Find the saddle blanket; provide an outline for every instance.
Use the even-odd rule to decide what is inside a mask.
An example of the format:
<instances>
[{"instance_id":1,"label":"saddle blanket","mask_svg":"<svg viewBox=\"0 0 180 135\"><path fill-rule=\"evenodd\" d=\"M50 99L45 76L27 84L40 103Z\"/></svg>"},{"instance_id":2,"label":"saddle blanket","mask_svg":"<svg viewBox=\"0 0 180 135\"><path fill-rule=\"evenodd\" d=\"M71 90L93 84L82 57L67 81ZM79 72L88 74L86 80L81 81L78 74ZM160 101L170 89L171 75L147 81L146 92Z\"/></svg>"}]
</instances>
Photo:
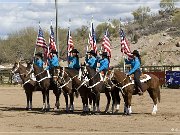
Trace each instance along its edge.
<instances>
[{"instance_id":1,"label":"saddle blanket","mask_svg":"<svg viewBox=\"0 0 180 135\"><path fill-rule=\"evenodd\" d=\"M140 80L142 84L143 83L151 79L151 78L148 74L144 74L140 76ZM134 84L134 77L130 77L132 78L132 84Z\"/></svg>"},{"instance_id":2,"label":"saddle blanket","mask_svg":"<svg viewBox=\"0 0 180 135\"><path fill-rule=\"evenodd\" d=\"M151 79L151 77L147 74L143 74L143 77L140 77L141 84L142 83L143 83ZM131 79L133 81L123 86L121 89L123 89L128 86L134 84L134 78L133 80L131 76Z\"/></svg>"}]
</instances>

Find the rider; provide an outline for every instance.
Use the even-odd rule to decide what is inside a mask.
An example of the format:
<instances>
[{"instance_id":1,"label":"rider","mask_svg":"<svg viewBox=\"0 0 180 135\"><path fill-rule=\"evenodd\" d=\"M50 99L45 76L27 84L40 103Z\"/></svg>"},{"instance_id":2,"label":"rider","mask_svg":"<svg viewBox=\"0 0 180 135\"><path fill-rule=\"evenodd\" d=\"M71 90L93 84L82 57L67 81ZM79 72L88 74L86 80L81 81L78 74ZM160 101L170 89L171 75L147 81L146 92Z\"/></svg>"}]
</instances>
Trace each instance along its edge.
<instances>
[{"instance_id":1,"label":"rider","mask_svg":"<svg viewBox=\"0 0 180 135\"><path fill-rule=\"evenodd\" d=\"M107 52L104 52L100 55L102 55L102 60L101 58L98 62L100 63L100 67L98 69L97 67L97 72L100 72L101 74L100 73L101 81L105 80L104 79L103 80L104 76L106 73L109 67L109 63L108 56ZM101 77L101 75L102 75L102 76Z\"/></svg>"},{"instance_id":2,"label":"rider","mask_svg":"<svg viewBox=\"0 0 180 135\"><path fill-rule=\"evenodd\" d=\"M131 70L127 73L128 76L132 74L134 74L135 89L137 90L139 95L143 95L142 86L140 80L141 72L140 68L141 64L141 60L139 52L136 50L134 50L132 54L133 54L133 59L127 60L129 59L125 59L126 64L131 64L131 68L132 66Z\"/></svg>"},{"instance_id":3,"label":"rider","mask_svg":"<svg viewBox=\"0 0 180 135\"><path fill-rule=\"evenodd\" d=\"M94 69L96 69L97 65L97 61L96 54L94 50L89 51L91 52L87 52L89 55L89 57L86 57L86 61L87 65L88 65Z\"/></svg>"},{"instance_id":4,"label":"rider","mask_svg":"<svg viewBox=\"0 0 180 135\"><path fill-rule=\"evenodd\" d=\"M73 49L70 51L71 55L69 58L69 63L68 67L71 68L75 68L73 69L79 70L80 68L79 62L79 58L78 53L79 53L77 49Z\"/></svg>"},{"instance_id":5,"label":"rider","mask_svg":"<svg viewBox=\"0 0 180 135\"><path fill-rule=\"evenodd\" d=\"M42 61L43 57L41 52L39 52L35 54L35 60L34 61L35 65L36 65L41 68L43 68L43 59Z\"/></svg>"},{"instance_id":6,"label":"rider","mask_svg":"<svg viewBox=\"0 0 180 135\"><path fill-rule=\"evenodd\" d=\"M47 65L46 69L48 73L48 77L49 75L49 69L51 71L52 68L60 66L59 65L59 61L57 55L57 51L53 50L50 52L50 54L48 60L48 67Z\"/></svg>"}]
</instances>

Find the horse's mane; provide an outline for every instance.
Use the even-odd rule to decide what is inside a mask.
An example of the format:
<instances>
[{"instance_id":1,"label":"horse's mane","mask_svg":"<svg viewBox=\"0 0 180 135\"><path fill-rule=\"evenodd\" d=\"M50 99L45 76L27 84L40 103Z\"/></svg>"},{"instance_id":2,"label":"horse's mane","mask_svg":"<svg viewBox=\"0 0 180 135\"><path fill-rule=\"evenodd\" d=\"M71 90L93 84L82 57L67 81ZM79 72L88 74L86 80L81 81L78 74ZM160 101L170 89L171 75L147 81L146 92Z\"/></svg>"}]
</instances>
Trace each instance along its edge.
<instances>
[{"instance_id":1,"label":"horse's mane","mask_svg":"<svg viewBox=\"0 0 180 135\"><path fill-rule=\"evenodd\" d=\"M69 73L74 76L74 75L78 74L78 71L75 69L67 67L65 67L65 70Z\"/></svg>"},{"instance_id":2,"label":"horse's mane","mask_svg":"<svg viewBox=\"0 0 180 135\"><path fill-rule=\"evenodd\" d=\"M92 67L88 66L87 67L86 65L87 71L88 69L93 77L96 73L96 72Z\"/></svg>"}]
</instances>

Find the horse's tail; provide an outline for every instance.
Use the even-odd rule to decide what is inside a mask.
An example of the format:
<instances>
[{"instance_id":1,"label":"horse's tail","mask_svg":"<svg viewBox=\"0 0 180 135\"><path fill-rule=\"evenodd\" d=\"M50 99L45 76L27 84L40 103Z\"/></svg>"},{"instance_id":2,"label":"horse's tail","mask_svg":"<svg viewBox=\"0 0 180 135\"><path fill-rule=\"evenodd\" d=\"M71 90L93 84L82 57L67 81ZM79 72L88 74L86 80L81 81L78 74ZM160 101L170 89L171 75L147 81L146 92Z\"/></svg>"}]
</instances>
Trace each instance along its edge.
<instances>
[{"instance_id":1,"label":"horse's tail","mask_svg":"<svg viewBox=\"0 0 180 135\"><path fill-rule=\"evenodd\" d=\"M157 91L158 89L157 93L158 91L157 95L158 93L158 100L160 104L161 95L160 97L160 87L159 85Z\"/></svg>"}]
</instances>

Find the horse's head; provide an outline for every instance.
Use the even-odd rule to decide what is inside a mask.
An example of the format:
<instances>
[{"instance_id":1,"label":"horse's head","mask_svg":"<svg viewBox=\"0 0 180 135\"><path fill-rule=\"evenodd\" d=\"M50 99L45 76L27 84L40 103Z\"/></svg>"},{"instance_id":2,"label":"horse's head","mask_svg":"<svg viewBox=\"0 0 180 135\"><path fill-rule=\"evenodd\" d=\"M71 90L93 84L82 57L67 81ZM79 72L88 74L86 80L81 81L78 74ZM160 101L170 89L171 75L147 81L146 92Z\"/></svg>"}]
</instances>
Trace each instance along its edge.
<instances>
[{"instance_id":1,"label":"horse's head","mask_svg":"<svg viewBox=\"0 0 180 135\"><path fill-rule=\"evenodd\" d=\"M89 73L87 69L87 67L84 63L82 66L82 63L79 71L79 75L78 76L79 80L87 80L89 77Z\"/></svg>"},{"instance_id":2,"label":"horse's head","mask_svg":"<svg viewBox=\"0 0 180 135\"><path fill-rule=\"evenodd\" d=\"M20 64L21 63L16 61L13 66L11 70L11 73L15 74L21 72L19 70Z\"/></svg>"},{"instance_id":3,"label":"horse's head","mask_svg":"<svg viewBox=\"0 0 180 135\"><path fill-rule=\"evenodd\" d=\"M51 69L53 81L56 82L58 81L58 79L60 76L61 67L54 67Z\"/></svg>"},{"instance_id":4,"label":"horse's head","mask_svg":"<svg viewBox=\"0 0 180 135\"><path fill-rule=\"evenodd\" d=\"M111 71L107 71L110 72L114 72L112 73L111 73L110 77L110 81L112 81L112 83L118 86L122 87L128 80L128 76L127 76L122 72L118 69L114 69Z\"/></svg>"}]
</instances>

